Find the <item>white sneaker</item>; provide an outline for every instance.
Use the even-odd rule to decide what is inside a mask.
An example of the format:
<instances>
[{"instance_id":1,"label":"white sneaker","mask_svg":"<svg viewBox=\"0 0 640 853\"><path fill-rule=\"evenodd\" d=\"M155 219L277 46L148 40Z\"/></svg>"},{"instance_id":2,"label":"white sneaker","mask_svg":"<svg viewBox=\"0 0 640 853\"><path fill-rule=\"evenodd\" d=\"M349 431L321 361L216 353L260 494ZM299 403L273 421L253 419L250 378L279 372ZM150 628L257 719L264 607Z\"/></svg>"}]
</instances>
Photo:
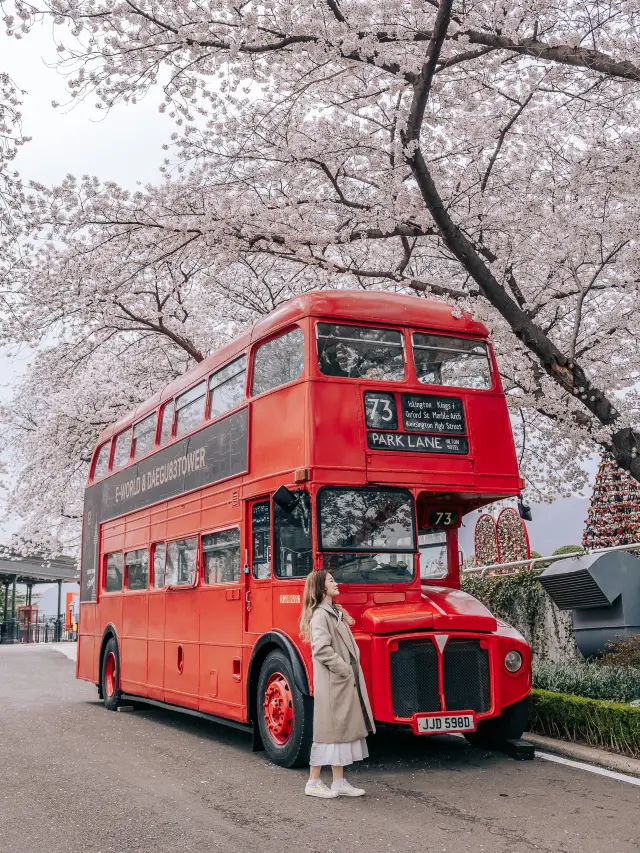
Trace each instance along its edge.
<instances>
[{"instance_id":1,"label":"white sneaker","mask_svg":"<svg viewBox=\"0 0 640 853\"><path fill-rule=\"evenodd\" d=\"M338 796L337 792L329 788L320 780L310 780L306 782L305 791L305 795L323 798L334 798Z\"/></svg>"},{"instance_id":2,"label":"white sneaker","mask_svg":"<svg viewBox=\"0 0 640 853\"><path fill-rule=\"evenodd\" d=\"M357 797L362 796L366 793L364 789L354 787L348 782L345 779L341 784L332 783L331 790L333 792L338 796L342 796Z\"/></svg>"}]
</instances>

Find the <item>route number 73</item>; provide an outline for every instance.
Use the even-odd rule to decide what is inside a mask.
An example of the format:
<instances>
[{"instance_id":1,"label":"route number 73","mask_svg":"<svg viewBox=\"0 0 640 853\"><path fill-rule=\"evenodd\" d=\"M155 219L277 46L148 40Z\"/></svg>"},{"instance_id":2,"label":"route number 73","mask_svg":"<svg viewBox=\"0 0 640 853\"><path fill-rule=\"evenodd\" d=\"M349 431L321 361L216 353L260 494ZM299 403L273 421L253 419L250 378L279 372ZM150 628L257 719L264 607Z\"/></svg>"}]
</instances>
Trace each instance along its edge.
<instances>
[{"instance_id":1,"label":"route number 73","mask_svg":"<svg viewBox=\"0 0 640 853\"><path fill-rule=\"evenodd\" d=\"M389 399L372 396L368 397L373 406L371 414L374 419L378 419L382 421L387 422L394 420L394 412L392 409ZM378 407L382 405L382 411L378 414Z\"/></svg>"},{"instance_id":2,"label":"route number 73","mask_svg":"<svg viewBox=\"0 0 640 853\"><path fill-rule=\"evenodd\" d=\"M446 511L432 510L429 516L429 525L433 527L445 527L457 525L459 514L457 510Z\"/></svg>"}]
</instances>

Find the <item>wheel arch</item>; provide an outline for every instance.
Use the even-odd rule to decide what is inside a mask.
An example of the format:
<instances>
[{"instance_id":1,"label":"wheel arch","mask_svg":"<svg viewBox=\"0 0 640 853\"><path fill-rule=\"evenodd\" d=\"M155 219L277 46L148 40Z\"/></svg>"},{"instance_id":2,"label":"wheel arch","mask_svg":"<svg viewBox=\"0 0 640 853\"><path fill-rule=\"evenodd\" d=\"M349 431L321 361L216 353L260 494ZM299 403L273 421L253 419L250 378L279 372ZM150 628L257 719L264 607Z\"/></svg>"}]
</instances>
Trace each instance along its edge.
<instances>
[{"instance_id":1,"label":"wheel arch","mask_svg":"<svg viewBox=\"0 0 640 853\"><path fill-rule=\"evenodd\" d=\"M303 695L310 696L310 689L307 674L300 655L292 641L284 634L278 631L272 631L264 634L258 639L253 648L248 668L246 687L247 715L249 721L254 723L254 731L257 730L256 722L256 688L261 667L268 654L274 650L281 650L286 654L291 664L294 679L296 686Z\"/></svg>"},{"instance_id":2,"label":"wheel arch","mask_svg":"<svg viewBox=\"0 0 640 853\"><path fill-rule=\"evenodd\" d=\"M106 647L110 639L115 639L118 646L118 655L119 653L119 644L117 634L115 627L111 622L104 629L101 641L98 665L98 678L99 690L101 687L103 662Z\"/></svg>"}]
</instances>

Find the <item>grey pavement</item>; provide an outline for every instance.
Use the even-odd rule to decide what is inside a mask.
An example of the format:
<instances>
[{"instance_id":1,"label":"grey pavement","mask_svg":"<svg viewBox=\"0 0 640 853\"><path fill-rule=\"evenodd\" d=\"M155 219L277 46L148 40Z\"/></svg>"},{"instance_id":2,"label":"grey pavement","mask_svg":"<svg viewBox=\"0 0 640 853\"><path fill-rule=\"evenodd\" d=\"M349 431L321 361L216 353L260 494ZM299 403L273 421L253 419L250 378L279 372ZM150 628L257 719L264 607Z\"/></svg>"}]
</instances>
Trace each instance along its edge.
<instances>
[{"instance_id":1,"label":"grey pavement","mask_svg":"<svg viewBox=\"0 0 640 853\"><path fill-rule=\"evenodd\" d=\"M369 853L600 853L637 853L640 848L640 793L637 787L569 767L541 761L517 762L498 753L471 748L459 738L414 738L406 736L378 736L370 742L371 758L351 771L350 778L368 791L364 798L322 801L303 796L305 770L284 770L269 764L261 753L253 754L247 734L161 710L109 713L98 702L95 686L74 679L74 663L55 649L0 647L0 850L15 853L169 853L223 851L227 853L298 853L364 852Z\"/></svg>"}]
</instances>

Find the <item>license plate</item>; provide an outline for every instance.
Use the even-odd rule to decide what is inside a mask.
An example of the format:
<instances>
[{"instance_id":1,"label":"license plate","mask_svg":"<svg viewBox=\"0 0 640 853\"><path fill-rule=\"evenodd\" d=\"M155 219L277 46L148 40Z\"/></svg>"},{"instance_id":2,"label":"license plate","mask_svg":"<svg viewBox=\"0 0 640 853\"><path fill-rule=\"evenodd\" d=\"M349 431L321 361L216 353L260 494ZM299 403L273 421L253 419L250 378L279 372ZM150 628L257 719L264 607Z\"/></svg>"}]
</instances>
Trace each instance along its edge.
<instances>
[{"instance_id":1,"label":"license plate","mask_svg":"<svg viewBox=\"0 0 640 853\"><path fill-rule=\"evenodd\" d=\"M455 732L474 731L476 727L474 714L444 714L443 715L424 717L417 717L417 729L419 733L428 734Z\"/></svg>"}]
</instances>

